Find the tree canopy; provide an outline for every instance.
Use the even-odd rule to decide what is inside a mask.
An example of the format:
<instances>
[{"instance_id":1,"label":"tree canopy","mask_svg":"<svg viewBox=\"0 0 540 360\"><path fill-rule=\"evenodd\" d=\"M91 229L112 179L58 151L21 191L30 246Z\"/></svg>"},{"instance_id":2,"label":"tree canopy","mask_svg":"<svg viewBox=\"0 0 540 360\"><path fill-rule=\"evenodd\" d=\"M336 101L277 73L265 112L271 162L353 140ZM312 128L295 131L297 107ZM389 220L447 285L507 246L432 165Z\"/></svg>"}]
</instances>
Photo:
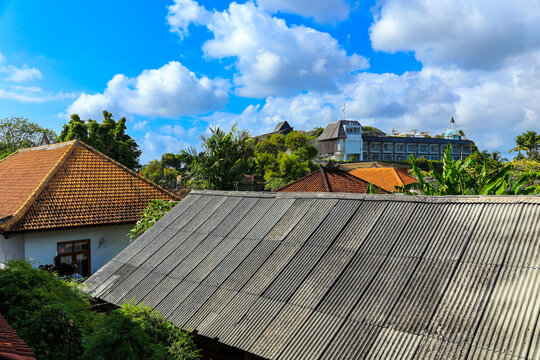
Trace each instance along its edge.
<instances>
[{"instance_id":1,"label":"tree canopy","mask_svg":"<svg viewBox=\"0 0 540 360\"><path fill-rule=\"evenodd\" d=\"M64 125L62 131L58 137L58 141L66 141L78 139L95 148L101 152L122 164L131 169L136 170L140 168L139 160L141 152L137 143L126 132L127 127L125 118L116 121L112 118L112 114L103 110L103 121L100 123L91 119L84 121L76 114L71 115L69 123Z\"/></svg>"},{"instance_id":2,"label":"tree canopy","mask_svg":"<svg viewBox=\"0 0 540 360\"><path fill-rule=\"evenodd\" d=\"M0 119L0 159L16 151L21 148L39 146L44 134L46 135L50 142L54 142L57 137L56 133L50 129L44 128L38 124L30 121L24 117L13 117L9 118Z\"/></svg>"},{"instance_id":3,"label":"tree canopy","mask_svg":"<svg viewBox=\"0 0 540 360\"><path fill-rule=\"evenodd\" d=\"M534 131L528 130L519 135L515 139L516 147L512 148L509 152L518 152L517 159L519 160L525 158L521 153L523 150L526 154L526 158L530 160L540 160L540 134L538 134Z\"/></svg>"}]
</instances>

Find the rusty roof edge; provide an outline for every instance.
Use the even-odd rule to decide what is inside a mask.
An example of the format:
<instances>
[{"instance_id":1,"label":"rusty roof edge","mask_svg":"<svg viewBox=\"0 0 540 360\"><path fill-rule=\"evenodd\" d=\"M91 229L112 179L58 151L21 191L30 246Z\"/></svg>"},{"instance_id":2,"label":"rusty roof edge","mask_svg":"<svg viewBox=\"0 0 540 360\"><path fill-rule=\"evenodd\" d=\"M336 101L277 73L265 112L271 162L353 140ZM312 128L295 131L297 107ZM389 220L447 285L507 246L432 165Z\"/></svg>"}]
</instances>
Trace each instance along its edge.
<instances>
[{"instance_id":1,"label":"rusty roof edge","mask_svg":"<svg viewBox=\"0 0 540 360\"><path fill-rule=\"evenodd\" d=\"M389 200L402 202L406 201L413 202L452 203L525 203L540 204L540 195L462 195L440 196L407 195L399 194L367 194L349 193L327 192L257 192L235 191L205 190L192 190L189 194L198 195L229 196L248 197L273 198L309 198L316 199L320 198L331 199L351 199L379 201L387 201Z\"/></svg>"},{"instance_id":2,"label":"rusty roof edge","mask_svg":"<svg viewBox=\"0 0 540 360\"><path fill-rule=\"evenodd\" d=\"M45 187L49 182L56 174L58 170L73 151L75 147L76 141L71 142L67 142L62 146L69 145L66 150L55 164L48 173L42 181L29 197L17 211L6 221L2 224L0 224L0 233L4 233L9 232L10 228L18 221L19 221L33 204L37 198L41 193ZM18 150L17 153L22 152L26 152ZM34 150L37 148L29 148Z\"/></svg>"},{"instance_id":3,"label":"rusty roof edge","mask_svg":"<svg viewBox=\"0 0 540 360\"><path fill-rule=\"evenodd\" d=\"M130 169L124 165L118 162L89 145L79 140L75 140L76 143L84 147L88 150L92 152L120 168L130 174L138 178L149 185L153 186L153 187L162 192L163 192L177 200L180 200L180 197L172 192L160 186L140 175L136 172Z\"/></svg>"}]
</instances>

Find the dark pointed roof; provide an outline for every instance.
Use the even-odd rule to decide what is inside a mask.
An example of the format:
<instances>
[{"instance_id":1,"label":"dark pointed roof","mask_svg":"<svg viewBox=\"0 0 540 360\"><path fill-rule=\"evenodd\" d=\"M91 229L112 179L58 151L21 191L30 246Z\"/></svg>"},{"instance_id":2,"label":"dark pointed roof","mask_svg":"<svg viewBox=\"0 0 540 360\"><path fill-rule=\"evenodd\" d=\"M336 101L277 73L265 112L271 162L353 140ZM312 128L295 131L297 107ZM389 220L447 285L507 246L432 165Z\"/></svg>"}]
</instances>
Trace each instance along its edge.
<instances>
[{"instance_id":1,"label":"dark pointed roof","mask_svg":"<svg viewBox=\"0 0 540 360\"><path fill-rule=\"evenodd\" d=\"M340 120L333 122L329 123L317 140L320 141L336 139L341 138L346 138L347 136L343 128L343 125L356 125L360 126L361 125L358 121L354 120Z\"/></svg>"}]
</instances>

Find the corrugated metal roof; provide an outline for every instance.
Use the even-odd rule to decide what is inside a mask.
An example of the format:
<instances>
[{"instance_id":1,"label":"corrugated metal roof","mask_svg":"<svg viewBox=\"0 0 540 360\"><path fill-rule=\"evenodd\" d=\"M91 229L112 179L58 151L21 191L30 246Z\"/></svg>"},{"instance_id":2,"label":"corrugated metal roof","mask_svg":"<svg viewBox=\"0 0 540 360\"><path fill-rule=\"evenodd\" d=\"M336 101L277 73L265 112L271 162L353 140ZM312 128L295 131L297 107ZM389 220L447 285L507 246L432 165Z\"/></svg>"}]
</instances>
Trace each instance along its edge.
<instances>
[{"instance_id":1,"label":"corrugated metal roof","mask_svg":"<svg viewBox=\"0 0 540 360\"><path fill-rule=\"evenodd\" d=\"M167 215L87 281L88 291L96 297L118 304L132 299L154 307L180 328L196 330L199 334L268 359L540 359L540 197L418 197L387 195L205 192L195 191Z\"/></svg>"}]
</instances>

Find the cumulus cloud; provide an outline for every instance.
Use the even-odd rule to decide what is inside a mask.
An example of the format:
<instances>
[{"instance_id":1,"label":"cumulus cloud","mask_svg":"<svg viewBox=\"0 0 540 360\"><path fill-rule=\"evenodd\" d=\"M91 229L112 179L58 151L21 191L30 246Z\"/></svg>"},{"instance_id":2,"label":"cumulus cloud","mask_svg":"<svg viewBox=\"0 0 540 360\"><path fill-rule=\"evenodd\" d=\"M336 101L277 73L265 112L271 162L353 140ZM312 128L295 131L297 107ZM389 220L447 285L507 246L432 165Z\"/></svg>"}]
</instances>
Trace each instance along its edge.
<instances>
[{"instance_id":1,"label":"cumulus cloud","mask_svg":"<svg viewBox=\"0 0 540 360\"><path fill-rule=\"evenodd\" d=\"M257 4L262 8L272 13L282 12L287 13L297 14L307 18L312 18L320 23L334 22L344 20L348 18L351 9L349 4L344 0L335 0L331 1L325 0L257 0Z\"/></svg>"},{"instance_id":2,"label":"cumulus cloud","mask_svg":"<svg viewBox=\"0 0 540 360\"><path fill-rule=\"evenodd\" d=\"M234 84L239 95L247 97L286 96L307 90L316 91L324 91L335 90L337 82L349 77L351 73L368 67L368 60L356 54L348 55L331 35L305 26L288 26L284 20L273 17L252 2L243 4L231 3L227 10L209 12L192 0L177 0L169 9L168 21L172 30L178 32L181 37L185 36L191 23L205 25L214 37L203 44L203 49L206 57L218 59L232 57L237 59L236 66L238 72L234 78Z\"/></svg>"},{"instance_id":3,"label":"cumulus cloud","mask_svg":"<svg viewBox=\"0 0 540 360\"><path fill-rule=\"evenodd\" d=\"M371 41L374 49L388 52L413 51L418 59L424 64L432 66L443 66L452 65L469 69L495 69L501 67L506 60L527 52L540 46L540 3L535 0L506 0L496 1L474 0L442 0L438 1L422 0L387 0L382 3L370 32Z\"/></svg>"},{"instance_id":4,"label":"cumulus cloud","mask_svg":"<svg viewBox=\"0 0 540 360\"><path fill-rule=\"evenodd\" d=\"M108 83L103 93L91 94L81 94L68 109L68 113L76 113L83 117L96 117L105 109L115 113L124 114L133 114L151 116L176 117L186 115L199 114L218 109L226 104L228 100L228 93L229 85L228 81L221 79L211 79L205 76L199 77L178 62L172 61L158 69L145 70L134 79L121 74L115 75Z\"/></svg>"}]
</instances>

